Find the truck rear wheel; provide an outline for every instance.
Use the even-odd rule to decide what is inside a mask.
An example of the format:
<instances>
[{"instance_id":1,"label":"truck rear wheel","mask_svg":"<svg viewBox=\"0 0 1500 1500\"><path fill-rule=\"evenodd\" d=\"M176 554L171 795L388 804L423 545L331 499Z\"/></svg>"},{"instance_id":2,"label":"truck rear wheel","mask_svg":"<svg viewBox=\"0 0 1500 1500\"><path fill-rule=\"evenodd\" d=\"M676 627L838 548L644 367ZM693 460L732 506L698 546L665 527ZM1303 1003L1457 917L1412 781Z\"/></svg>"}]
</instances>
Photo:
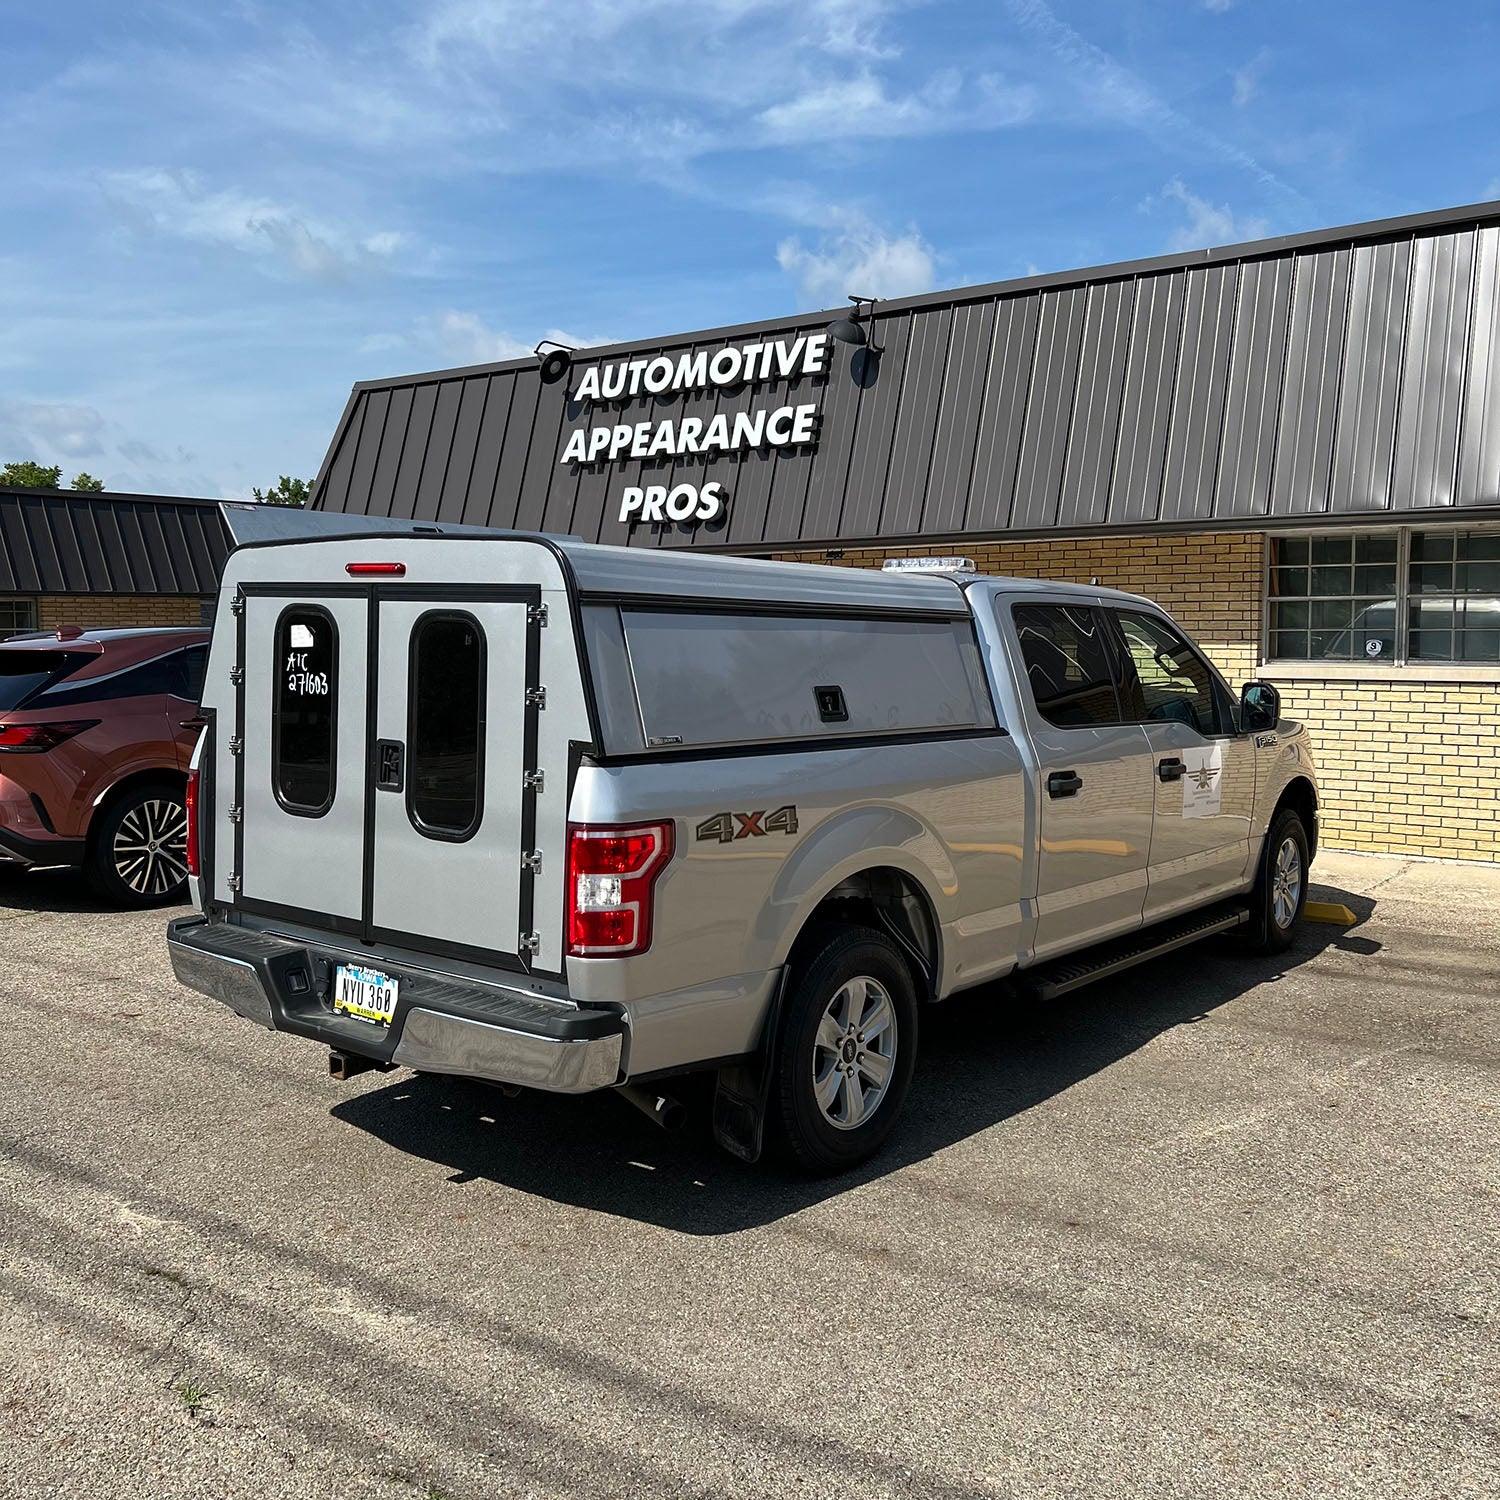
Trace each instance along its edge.
<instances>
[{"instance_id":1,"label":"truck rear wheel","mask_svg":"<svg viewBox=\"0 0 1500 1500\"><path fill-rule=\"evenodd\" d=\"M899 951L884 935L868 927L831 928L807 945L791 976L773 1074L770 1116L784 1153L799 1167L818 1173L838 1172L859 1163L878 1149L893 1128L911 1081L916 1054L918 1009L911 975Z\"/></svg>"},{"instance_id":2,"label":"truck rear wheel","mask_svg":"<svg viewBox=\"0 0 1500 1500\"><path fill-rule=\"evenodd\" d=\"M1285 808L1273 818L1266 837L1251 903L1250 945L1253 951L1265 954L1279 953L1290 947L1306 901L1310 861L1308 836L1296 810Z\"/></svg>"}]
</instances>

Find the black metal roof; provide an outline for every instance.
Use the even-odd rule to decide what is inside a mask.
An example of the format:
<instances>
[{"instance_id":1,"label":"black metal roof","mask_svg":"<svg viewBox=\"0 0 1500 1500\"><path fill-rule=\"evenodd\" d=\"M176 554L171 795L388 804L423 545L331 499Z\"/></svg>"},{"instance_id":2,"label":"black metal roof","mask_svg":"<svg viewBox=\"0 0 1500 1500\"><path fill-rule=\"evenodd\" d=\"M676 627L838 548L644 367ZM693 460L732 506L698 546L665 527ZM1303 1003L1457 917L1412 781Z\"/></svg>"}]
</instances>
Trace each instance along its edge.
<instances>
[{"instance_id":1,"label":"black metal roof","mask_svg":"<svg viewBox=\"0 0 1500 1500\"><path fill-rule=\"evenodd\" d=\"M827 375L734 388L588 405L572 396L583 369L645 352L672 354L824 329L831 312L578 351L569 383L543 386L531 359L356 384L316 482L314 505L328 510L573 533L592 541L750 550L891 540L1389 519L1500 507L1500 202L880 303L872 323L878 359L838 344ZM584 464L560 462L568 437L580 427L742 411L792 401L818 403L818 442L803 449ZM625 485L722 482L730 504L721 523L624 527L616 517Z\"/></svg>"},{"instance_id":2,"label":"black metal roof","mask_svg":"<svg viewBox=\"0 0 1500 1500\"><path fill-rule=\"evenodd\" d=\"M216 500L109 493L0 488L0 592L36 594L148 594L207 595L215 592L231 542Z\"/></svg>"}]
</instances>

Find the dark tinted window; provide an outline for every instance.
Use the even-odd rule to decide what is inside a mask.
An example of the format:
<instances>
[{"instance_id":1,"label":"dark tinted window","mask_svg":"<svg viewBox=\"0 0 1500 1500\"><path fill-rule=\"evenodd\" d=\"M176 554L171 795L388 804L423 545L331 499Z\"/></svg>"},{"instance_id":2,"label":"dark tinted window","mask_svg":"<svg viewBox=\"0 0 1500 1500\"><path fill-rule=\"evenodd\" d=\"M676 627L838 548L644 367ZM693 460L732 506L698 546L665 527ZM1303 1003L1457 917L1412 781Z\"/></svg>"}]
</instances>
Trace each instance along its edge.
<instances>
[{"instance_id":1,"label":"dark tinted window","mask_svg":"<svg viewBox=\"0 0 1500 1500\"><path fill-rule=\"evenodd\" d=\"M1088 606L1026 605L1013 608L1013 618L1023 652L1029 687L1039 712L1052 724L1062 727L1086 727L1119 723L1121 718L1111 668L1111 657L1098 610Z\"/></svg>"},{"instance_id":2,"label":"dark tinted window","mask_svg":"<svg viewBox=\"0 0 1500 1500\"><path fill-rule=\"evenodd\" d=\"M75 681L65 680L46 690L37 701L36 707L54 708L148 696L160 697L172 691L180 679L179 652L121 670L110 672L107 657L104 671L98 675Z\"/></svg>"},{"instance_id":3,"label":"dark tinted window","mask_svg":"<svg viewBox=\"0 0 1500 1500\"><path fill-rule=\"evenodd\" d=\"M93 658L86 654L27 650L0 651L0 713L20 707L49 684L65 678L68 673Z\"/></svg>"},{"instance_id":4,"label":"dark tinted window","mask_svg":"<svg viewBox=\"0 0 1500 1500\"><path fill-rule=\"evenodd\" d=\"M333 804L335 777L337 677L337 633L333 620L324 612L309 606L294 606L283 612L277 626L275 641L277 675L273 714L273 788L280 804L292 813L319 816Z\"/></svg>"},{"instance_id":5,"label":"dark tinted window","mask_svg":"<svg viewBox=\"0 0 1500 1500\"><path fill-rule=\"evenodd\" d=\"M1120 610L1117 617L1125 643L1124 688L1130 718L1151 721L1179 721L1207 736L1223 732L1218 697L1211 672L1204 661L1179 633L1158 617Z\"/></svg>"},{"instance_id":6,"label":"dark tinted window","mask_svg":"<svg viewBox=\"0 0 1500 1500\"><path fill-rule=\"evenodd\" d=\"M418 828L439 837L466 838L477 829L481 815L486 660L483 634L471 616L445 613L424 615L414 627L411 647L407 785L409 812Z\"/></svg>"},{"instance_id":7,"label":"dark tinted window","mask_svg":"<svg viewBox=\"0 0 1500 1500\"><path fill-rule=\"evenodd\" d=\"M173 684L169 690L176 696L196 704L200 701L206 671L207 647L202 644L177 653L172 660L175 664Z\"/></svg>"}]
</instances>

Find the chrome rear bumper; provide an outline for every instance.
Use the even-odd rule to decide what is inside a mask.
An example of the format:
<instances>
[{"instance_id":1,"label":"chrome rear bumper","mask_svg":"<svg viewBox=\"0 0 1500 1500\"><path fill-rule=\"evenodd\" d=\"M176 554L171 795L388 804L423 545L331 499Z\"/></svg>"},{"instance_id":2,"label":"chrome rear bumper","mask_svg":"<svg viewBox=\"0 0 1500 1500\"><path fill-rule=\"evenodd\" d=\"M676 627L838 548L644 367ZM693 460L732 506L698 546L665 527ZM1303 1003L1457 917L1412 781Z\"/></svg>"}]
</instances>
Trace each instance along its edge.
<instances>
[{"instance_id":1,"label":"chrome rear bumper","mask_svg":"<svg viewBox=\"0 0 1500 1500\"><path fill-rule=\"evenodd\" d=\"M390 1027L378 1026L333 1011L329 999L332 972L341 956L304 943L193 916L170 923L167 936L173 968L179 982L222 1003L242 1017L265 1027L301 1035L348 1053L427 1072L466 1076L559 1093L583 1093L619 1083L626 1022L619 1011L571 1007L524 992L443 977L376 960L401 985L401 999Z\"/></svg>"}]
</instances>

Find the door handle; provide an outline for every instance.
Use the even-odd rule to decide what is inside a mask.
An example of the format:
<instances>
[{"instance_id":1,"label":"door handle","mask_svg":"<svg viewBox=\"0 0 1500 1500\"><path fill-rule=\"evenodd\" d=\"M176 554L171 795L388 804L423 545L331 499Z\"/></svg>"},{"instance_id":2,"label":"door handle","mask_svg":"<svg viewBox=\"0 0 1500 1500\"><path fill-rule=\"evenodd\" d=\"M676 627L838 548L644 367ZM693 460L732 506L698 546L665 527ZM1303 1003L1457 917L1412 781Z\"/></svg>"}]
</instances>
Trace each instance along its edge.
<instances>
[{"instance_id":1,"label":"door handle","mask_svg":"<svg viewBox=\"0 0 1500 1500\"><path fill-rule=\"evenodd\" d=\"M1074 771L1070 770L1050 773L1047 779L1047 791L1053 799L1075 796L1083 784L1082 778Z\"/></svg>"},{"instance_id":2,"label":"door handle","mask_svg":"<svg viewBox=\"0 0 1500 1500\"><path fill-rule=\"evenodd\" d=\"M376 745L377 755L377 768L376 783L377 789L400 793L404 788L404 747L401 742L392 740L378 740Z\"/></svg>"},{"instance_id":3,"label":"door handle","mask_svg":"<svg viewBox=\"0 0 1500 1500\"><path fill-rule=\"evenodd\" d=\"M1185 773L1185 766L1181 759L1173 757L1164 759L1158 763L1157 772L1159 779L1164 783L1179 780Z\"/></svg>"}]
</instances>

